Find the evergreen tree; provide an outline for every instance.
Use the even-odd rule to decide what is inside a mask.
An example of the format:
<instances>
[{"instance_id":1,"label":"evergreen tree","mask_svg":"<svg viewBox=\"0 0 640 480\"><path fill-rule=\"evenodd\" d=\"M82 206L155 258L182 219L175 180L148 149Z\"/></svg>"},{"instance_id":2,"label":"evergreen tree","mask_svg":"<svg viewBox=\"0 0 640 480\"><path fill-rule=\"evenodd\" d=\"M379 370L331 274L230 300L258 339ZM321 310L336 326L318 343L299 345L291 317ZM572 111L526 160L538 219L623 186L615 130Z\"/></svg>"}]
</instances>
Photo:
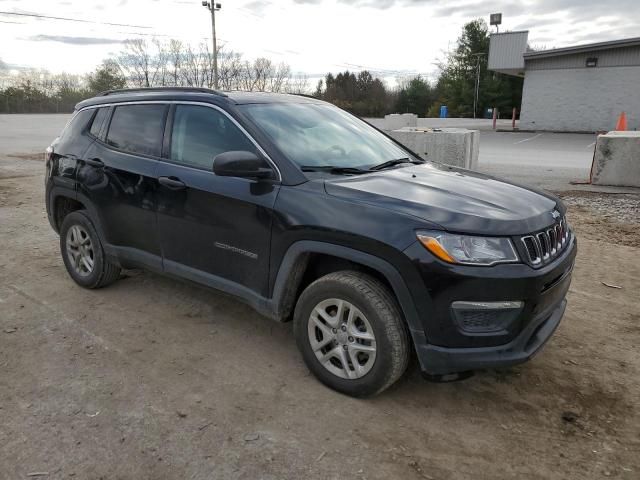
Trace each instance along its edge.
<instances>
[{"instance_id":1,"label":"evergreen tree","mask_svg":"<svg viewBox=\"0 0 640 480\"><path fill-rule=\"evenodd\" d=\"M445 64L441 66L442 71L437 85L439 103L446 104L452 116L470 117L474 115L474 99L477 77L479 68L479 94L476 109L476 115L480 117L487 108L496 107L502 110L509 110L513 107L520 108L523 79L504 75L487 70L487 61L490 37L488 26L484 20L478 19L465 24L461 35L458 39L456 49L449 54Z\"/></svg>"},{"instance_id":2,"label":"evergreen tree","mask_svg":"<svg viewBox=\"0 0 640 480\"><path fill-rule=\"evenodd\" d=\"M126 84L126 80L115 62L105 61L88 77L88 87L90 95L94 95L100 92L108 90L125 88Z\"/></svg>"},{"instance_id":3,"label":"evergreen tree","mask_svg":"<svg viewBox=\"0 0 640 480\"><path fill-rule=\"evenodd\" d=\"M396 106L397 111L401 113L413 113L419 116L424 117L432 104L434 100L434 93L429 83L423 77L418 76L411 79L404 85L400 89L398 93L398 98Z\"/></svg>"}]
</instances>

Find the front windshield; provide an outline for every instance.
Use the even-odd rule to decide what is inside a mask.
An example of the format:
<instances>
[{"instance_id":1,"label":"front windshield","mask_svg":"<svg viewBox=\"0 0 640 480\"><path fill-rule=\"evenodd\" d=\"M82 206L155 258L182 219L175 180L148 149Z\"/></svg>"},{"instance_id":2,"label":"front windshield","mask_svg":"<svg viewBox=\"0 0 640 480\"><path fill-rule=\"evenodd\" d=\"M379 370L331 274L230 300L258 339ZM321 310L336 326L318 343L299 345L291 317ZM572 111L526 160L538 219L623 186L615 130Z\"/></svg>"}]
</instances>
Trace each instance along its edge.
<instances>
[{"instance_id":1,"label":"front windshield","mask_svg":"<svg viewBox=\"0 0 640 480\"><path fill-rule=\"evenodd\" d=\"M396 159L414 157L369 125L344 111L329 105L307 103L303 104L249 104L241 107L245 113L266 133L287 158L302 167L330 167L366 169Z\"/></svg>"}]
</instances>

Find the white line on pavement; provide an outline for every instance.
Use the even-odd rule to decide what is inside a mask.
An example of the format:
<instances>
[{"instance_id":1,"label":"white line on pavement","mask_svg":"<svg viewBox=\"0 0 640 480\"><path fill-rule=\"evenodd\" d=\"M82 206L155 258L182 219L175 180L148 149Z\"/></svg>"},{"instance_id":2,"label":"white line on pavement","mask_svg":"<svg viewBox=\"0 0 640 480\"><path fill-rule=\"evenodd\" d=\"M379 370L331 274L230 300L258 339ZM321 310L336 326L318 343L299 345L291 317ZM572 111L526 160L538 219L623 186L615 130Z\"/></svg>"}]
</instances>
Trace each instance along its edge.
<instances>
[{"instance_id":1,"label":"white line on pavement","mask_svg":"<svg viewBox=\"0 0 640 480\"><path fill-rule=\"evenodd\" d=\"M514 141L514 145L529 141L537 138L543 135L544 134L540 133L536 135L532 137L531 137L515 142Z\"/></svg>"},{"instance_id":2,"label":"white line on pavement","mask_svg":"<svg viewBox=\"0 0 640 480\"><path fill-rule=\"evenodd\" d=\"M595 142L594 142L590 144L586 147L587 149L593 147L595 144Z\"/></svg>"}]
</instances>

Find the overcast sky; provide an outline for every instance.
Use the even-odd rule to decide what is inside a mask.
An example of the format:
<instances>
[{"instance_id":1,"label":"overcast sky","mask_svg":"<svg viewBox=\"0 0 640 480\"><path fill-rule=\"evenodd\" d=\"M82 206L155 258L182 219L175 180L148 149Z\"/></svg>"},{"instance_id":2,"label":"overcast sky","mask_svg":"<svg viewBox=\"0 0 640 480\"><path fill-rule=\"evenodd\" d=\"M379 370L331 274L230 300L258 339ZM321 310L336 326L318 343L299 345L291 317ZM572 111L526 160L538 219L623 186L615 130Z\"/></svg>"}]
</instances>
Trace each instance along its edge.
<instances>
[{"instance_id":1,"label":"overcast sky","mask_svg":"<svg viewBox=\"0 0 640 480\"><path fill-rule=\"evenodd\" d=\"M640 0L513 0L488 2L484 0L220 0L223 9L217 14L218 39L230 48L250 58L265 56L277 61L285 61L297 72L303 72L313 77L331 71L371 69L386 77L421 73L432 77L436 70L435 64L454 43L464 23L479 17L487 19L491 12L503 12L501 31L529 29L530 44L535 47L554 47L631 37L640 35ZM161 35L163 39L176 38L190 42L211 41L210 16L199 0L87 0L47 1L0 0L0 11L64 17L102 23L85 23L0 14L0 59L9 65L82 73L92 70L104 58L120 49L125 39Z\"/></svg>"}]
</instances>

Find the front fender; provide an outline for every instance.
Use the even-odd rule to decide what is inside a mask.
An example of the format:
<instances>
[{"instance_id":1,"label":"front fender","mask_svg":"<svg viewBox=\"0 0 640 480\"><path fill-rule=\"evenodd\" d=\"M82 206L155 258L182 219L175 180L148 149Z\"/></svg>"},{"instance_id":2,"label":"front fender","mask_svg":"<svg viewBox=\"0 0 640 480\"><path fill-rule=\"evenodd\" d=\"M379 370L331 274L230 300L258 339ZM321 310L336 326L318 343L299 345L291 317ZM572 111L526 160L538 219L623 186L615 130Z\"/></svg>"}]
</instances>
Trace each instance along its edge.
<instances>
[{"instance_id":1,"label":"front fender","mask_svg":"<svg viewBox=\"0 0 640 480\"><path fill-rule=\"evenodd\" d=\"M391 286L413 337L417 335L424 337L424 330L410 291L398 269L387 261L379 257L349 247L323 242L308 240L294 242L287 250L280 265L274 285L272 298L274 313L277 318L285 318L291 311L295 302L295 295L297 286L306 267L309 254L316 253L329 255L343 259L366 266L380 273L388 282Z\"/></svg>"}]
</instances>

